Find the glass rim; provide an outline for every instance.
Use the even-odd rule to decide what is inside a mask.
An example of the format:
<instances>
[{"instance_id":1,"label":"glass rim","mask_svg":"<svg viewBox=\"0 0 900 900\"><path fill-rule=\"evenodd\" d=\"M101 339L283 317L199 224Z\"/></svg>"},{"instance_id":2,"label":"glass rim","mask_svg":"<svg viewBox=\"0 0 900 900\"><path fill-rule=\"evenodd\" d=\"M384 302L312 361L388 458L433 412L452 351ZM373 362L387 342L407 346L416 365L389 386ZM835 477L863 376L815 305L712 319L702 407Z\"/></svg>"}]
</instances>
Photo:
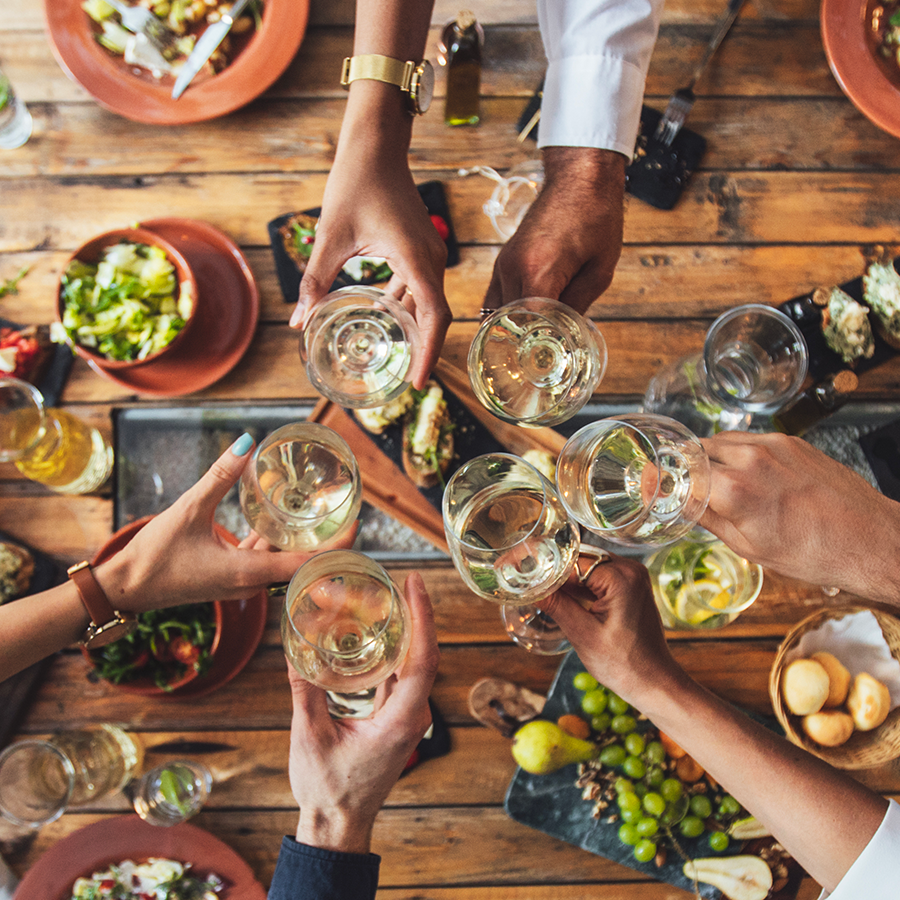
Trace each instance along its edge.
<instances>
[{"instance_id":1,"label":"glass rim","mask_svg":"<svg viewBox=\"0 0 900 900\"><path fill-rule=\"evenodd\" d=\"M46 409L44 397L38 388L27 381L10 376L0 376L0 395L6 387L21 390L23 394L29 395L38 411L40 418L40 423L34 440L26 447L20 450L8 450L0 446L0 462L10 462L20 458L28 453L41 439L40 427L46 419Z\"/></svg>"},{"instance_id":2,"label":"glass rim","mask_svg":"<svg viewBox=\"0 0 900 900\"><path fill-rule=\"evenodd\" d=\"M360 488L361 478L358 462L349 445L341 435L327 426L314 422L293 422L279 427L264 438L255 449L250 461L253 482L258 491L258 499L265 508L272 512L277 520L288 520L295 523L303 523L304 527L312 527L332 517L347 506L351 507ZM351 471L353 488L337 507L318 516L304 517L290 515L273 503L262 489L259 483L258 468L257 464L261 450L272 446L274 437L280 432L294 426L306 428L319 433L333 436L342 451L341 460ZM332 451L333 447L321 441L312 441ZM336 538L336 533L330 540Z\"/></svg>"},{"instance_id":3,"label":"glass rim","mask_svg":"<svg viewBox=\"0 0 900 900\"><path fill-rule=\"evenodd\" d=\"M442 503L442 511L445 527L449 527L455 541L463 547L481 552L494 552L507 551L527 540L533 535L548 506L549 500L547 490L548 485L552 488L548 480L529 462L513 454L507 453L492 453L479 456L467 461L451 476L444 491ZM488 460L498 460L510 460L514 464L525 466L531 472L537 475L542 494L542 504L537 520L528 532L519 536L514 542L487 550L465 540L450 523L448 513L450 489L454 482L464 472L472 468L475 463L486 464Z\"/></svg>"},{"instance_id":4,"label":"glass rim","mask_svg":"<svg viewBox=\"0 0 900 900\"><path fill-rule=\"evenodd\" d=\"M40 748L50 753L58 759L67 778L68 788L58 808L52 815L38 820L34 819L28 820L21 818L10 810L4 801L2 791L0 791L0 813L10 821L17 825L35 828L51 823L61 817L66 810L75 786L75 770L73 762L66 753L49 740L32 738L12 743L0 753L0 768L11 757L25 749L33 749Z\"/></svg>"},{"instance_id":5,"label":"glass rim","mask_svg":"<svg viewBox=\"0 0 900 900\"><path fill-rule=\"evenodd\" d=\"M352 659L381 638L393 619L401 599L401 592L385 568L370 557L358 551L341 549L333 549L319 552L298 567L288 584L283 607L283 617L287 622L293 634L305 645L317 653L340 659ZM308 640L299 630L290 611L290 607L294 585L301 573L314 564L322 564L323 560L336 556L344 557L345 563L351 561L359 563L359 569L349 569L350 573L367 574L374 578L388 588L391 596L391 603L389 613L382 625L366 642L349 652L326 649Z\"/></svg>"}]
</instances>

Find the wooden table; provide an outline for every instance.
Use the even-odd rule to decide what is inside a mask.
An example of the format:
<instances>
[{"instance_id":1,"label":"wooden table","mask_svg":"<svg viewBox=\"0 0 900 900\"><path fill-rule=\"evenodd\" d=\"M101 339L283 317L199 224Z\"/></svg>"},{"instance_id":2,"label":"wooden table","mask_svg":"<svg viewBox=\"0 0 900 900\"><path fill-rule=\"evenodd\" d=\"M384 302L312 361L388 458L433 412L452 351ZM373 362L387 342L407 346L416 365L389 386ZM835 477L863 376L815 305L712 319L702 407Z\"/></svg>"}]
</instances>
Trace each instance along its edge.
<instances>
[{"instance_id":1,"label":"wooden table","mask_svg":"<svg viewBox=\"0 0 900 900\"><path fill-rule=\"evenodd\" d=\"M710 320L733 305L751 300L778 304L814 285L840 283L861 274L864 244L900 242L897 190L900 142L875 128L845 99L829 71L820 41L817 0L750 3L702 82L690 125L709 139L708 153L676 210L663 213L632 199L627 208L624 251L612 286L592 310L609 344L610 361L600 400L636 400L660 365L698 349ZM233 372L205 391L158 406L312 399L287 322L290 310L279 291L264 225L278 214L320 204L345 102L337 77L339 61L351 49L353 5L349 0L313 0L310 28L295 61L270 91L244 109L213 122L169 128L138 125L104 111L58 68L43 32L41 0L5 4L0 23L0 60L36 119L34 136L22 149L0 153L0 280L28 265L19 293L0 300L0 315L19 322L51 321L57 281L68 252L96 233L147 217L186 216L204 220L232 235L246 253L261 289L262 317L249 352ZM389 900L576 900L604 897L670 900L687 895L510 821L501 806L514 767L506 740L470 719L465 698L475 679L494 674L545 692L559 660L528 655L507 640L494 607L473 601L448 562L423 567L436 612L443 657L433 696L452 728L453 751L418 768L396 786L376 824L374 849L383 855L380 896ZM240 749L208 759L219 780L197 824L222 838L247 859L265 885L271 878L281 835L292 832L297 815L286 772L290 703L273 602L261 647L239 678L206 698L186 704L138 699L85 681L85 665L76 650L59 654L21 727L21 734L44 734L58 727L105 721L127 722L149 746L177 736L221 741ZM530 1L488 0L475 9L487 32L481 126L451 130L443 126L441 104L416 124L410 157L416 178L443 180L462 249L462 263L447 272L446 289L456 317L444 353L451 362L463 360L498 247L481 205L491 192L488 181L455 176L458 167L485 163L503 170L534 153L515 141L515 123L543 71L542 50ZM699 681L746 708L769 712L766 683L776 647L790 625L830 601L816 588L768 574L761 600L724 633L672 635L674 654ZM112 502L108 492L69 499L22 481L8 465L1 471L2 529L67 563L90 556L111 532ZM669 0L647 85L647 103L658 108L691 71L722 3L713 0ZM65 406L109 430L111 409L151 404L105 381L77 360L64 395ZM84 825L125 810L123 799L63 816L10 858L21 875L49 845ZM900 399L900 364L891 364L861 377L860 397ZM865 773L865 781L886 794L900 791L900 772L888 767ZM458 10L449 0L439 0L427 52L433 59L441 24ZM817 887L807 879L800 896L816 897Z\"/></svg>"}]
</instances>

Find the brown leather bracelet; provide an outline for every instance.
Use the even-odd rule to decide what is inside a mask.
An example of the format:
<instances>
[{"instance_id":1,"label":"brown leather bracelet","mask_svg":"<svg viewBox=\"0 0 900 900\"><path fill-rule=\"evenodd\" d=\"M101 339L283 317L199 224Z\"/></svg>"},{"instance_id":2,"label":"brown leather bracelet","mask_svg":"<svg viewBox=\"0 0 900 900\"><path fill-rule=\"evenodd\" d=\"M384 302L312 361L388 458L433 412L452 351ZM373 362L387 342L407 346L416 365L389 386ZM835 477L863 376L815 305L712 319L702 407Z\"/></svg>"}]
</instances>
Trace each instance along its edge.
<instances>
[{"instance_id":1,"label":"brown leather bracelet","mask_svg":"<svg viewBox=\"0 0 900 900\"><path fill-rule=\"evenodd\" d=\"M81 640L83 647L96 648L112 642L131 633L136 628L136 617L130 613L123 613L114 609L97 581L88 561L83 561L69 568L67 574L75 586L80 598L92 621Z\"/></svg>"}]
</instances>

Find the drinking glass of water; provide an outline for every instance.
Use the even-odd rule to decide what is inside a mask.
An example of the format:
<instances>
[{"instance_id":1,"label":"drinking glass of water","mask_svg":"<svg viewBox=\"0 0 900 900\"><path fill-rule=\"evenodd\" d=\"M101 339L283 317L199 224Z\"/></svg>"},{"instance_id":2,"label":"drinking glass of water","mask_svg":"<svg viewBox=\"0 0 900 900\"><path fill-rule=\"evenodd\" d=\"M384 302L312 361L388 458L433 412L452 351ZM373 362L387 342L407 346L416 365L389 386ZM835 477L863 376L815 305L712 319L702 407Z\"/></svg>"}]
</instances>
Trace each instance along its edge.
<instances>
[{"instance_id":1,"label":"drinking glass of water","mask_svg":"<svg viewBox=\"0 0 900 900\"><path fill-rule=\"evenodd\" d=\"M31 115L23 101L17 97L8 77L0 69L0 149L14 149L24 145L32 134L33 122Z\"/></svg>"},{"instance_id":2,"label":"drinking glass of water","mask_svg":"<svg viewBox=\"0 0 900 900\"><path fill-rule=\"evenodd\" d=\"M152 825L171 826L185 821L200 811L206 801L212 786L212 774L202 763L191 760L175 760L157 766L144 774L134 785L131 792L133 807L140 817Z\"/></svg>"}]
</instances>

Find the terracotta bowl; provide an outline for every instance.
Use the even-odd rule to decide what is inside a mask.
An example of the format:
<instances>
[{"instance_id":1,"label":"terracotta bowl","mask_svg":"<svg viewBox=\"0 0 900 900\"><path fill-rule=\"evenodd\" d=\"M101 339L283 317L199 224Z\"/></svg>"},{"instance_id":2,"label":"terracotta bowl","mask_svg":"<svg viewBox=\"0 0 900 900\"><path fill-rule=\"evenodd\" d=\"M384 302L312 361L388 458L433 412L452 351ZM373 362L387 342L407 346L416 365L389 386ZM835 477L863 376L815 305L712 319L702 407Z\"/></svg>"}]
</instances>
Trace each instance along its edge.
<instances>
[{"instance_id":1,"label":"terracotta bowl","mask_svg":"<svg viewBox=\"0 0 900 900\"><path fill-rule=\"evenodd\" d=\"M140 677L126 683L111 685L125 692L142 695L155 695L166 696L201 676L193 669L189 667L186 672L168 683L166 688L160 688L150 676ZM127 525L111 536L91 560L91 565L96 566L109 559L121 550L153 517L148 516ZM223 616L222 603L215 600L212 605L214 610L214 617L216 628L210 652L214 657L221 640ZM215 523L215 527L224 538L233 544L237 542L228 531ZM83 655L93 669L94 663L89 651L82 648Z\"/></svg>"},{"instance_id":2,"label":"terracotta bowl","mask_svg":"<svg viewBox=\"0 0 900 900\"><path fill-rule=\"evenodd\" d=\"M143 366L160 359L177 347L189 330L195 318L199 292L195 277L186 259L172 244L147 229L137 228L123 228L96 236L76 250L65 264L64 271L73 260L95 264L99 262L105 249L121 242L139 243L158 247L164 250L169 261L175 268L178 290L177 299L187 294L192 298L191 312L184 326L172 341L160 350L140 360L126 361L110 359L90 348L71 342L74 352L86 360L104 369L118 370ZM57 319L61 323L64 310L61 283L57 300Z\"/></svg>"}]
</instances>

